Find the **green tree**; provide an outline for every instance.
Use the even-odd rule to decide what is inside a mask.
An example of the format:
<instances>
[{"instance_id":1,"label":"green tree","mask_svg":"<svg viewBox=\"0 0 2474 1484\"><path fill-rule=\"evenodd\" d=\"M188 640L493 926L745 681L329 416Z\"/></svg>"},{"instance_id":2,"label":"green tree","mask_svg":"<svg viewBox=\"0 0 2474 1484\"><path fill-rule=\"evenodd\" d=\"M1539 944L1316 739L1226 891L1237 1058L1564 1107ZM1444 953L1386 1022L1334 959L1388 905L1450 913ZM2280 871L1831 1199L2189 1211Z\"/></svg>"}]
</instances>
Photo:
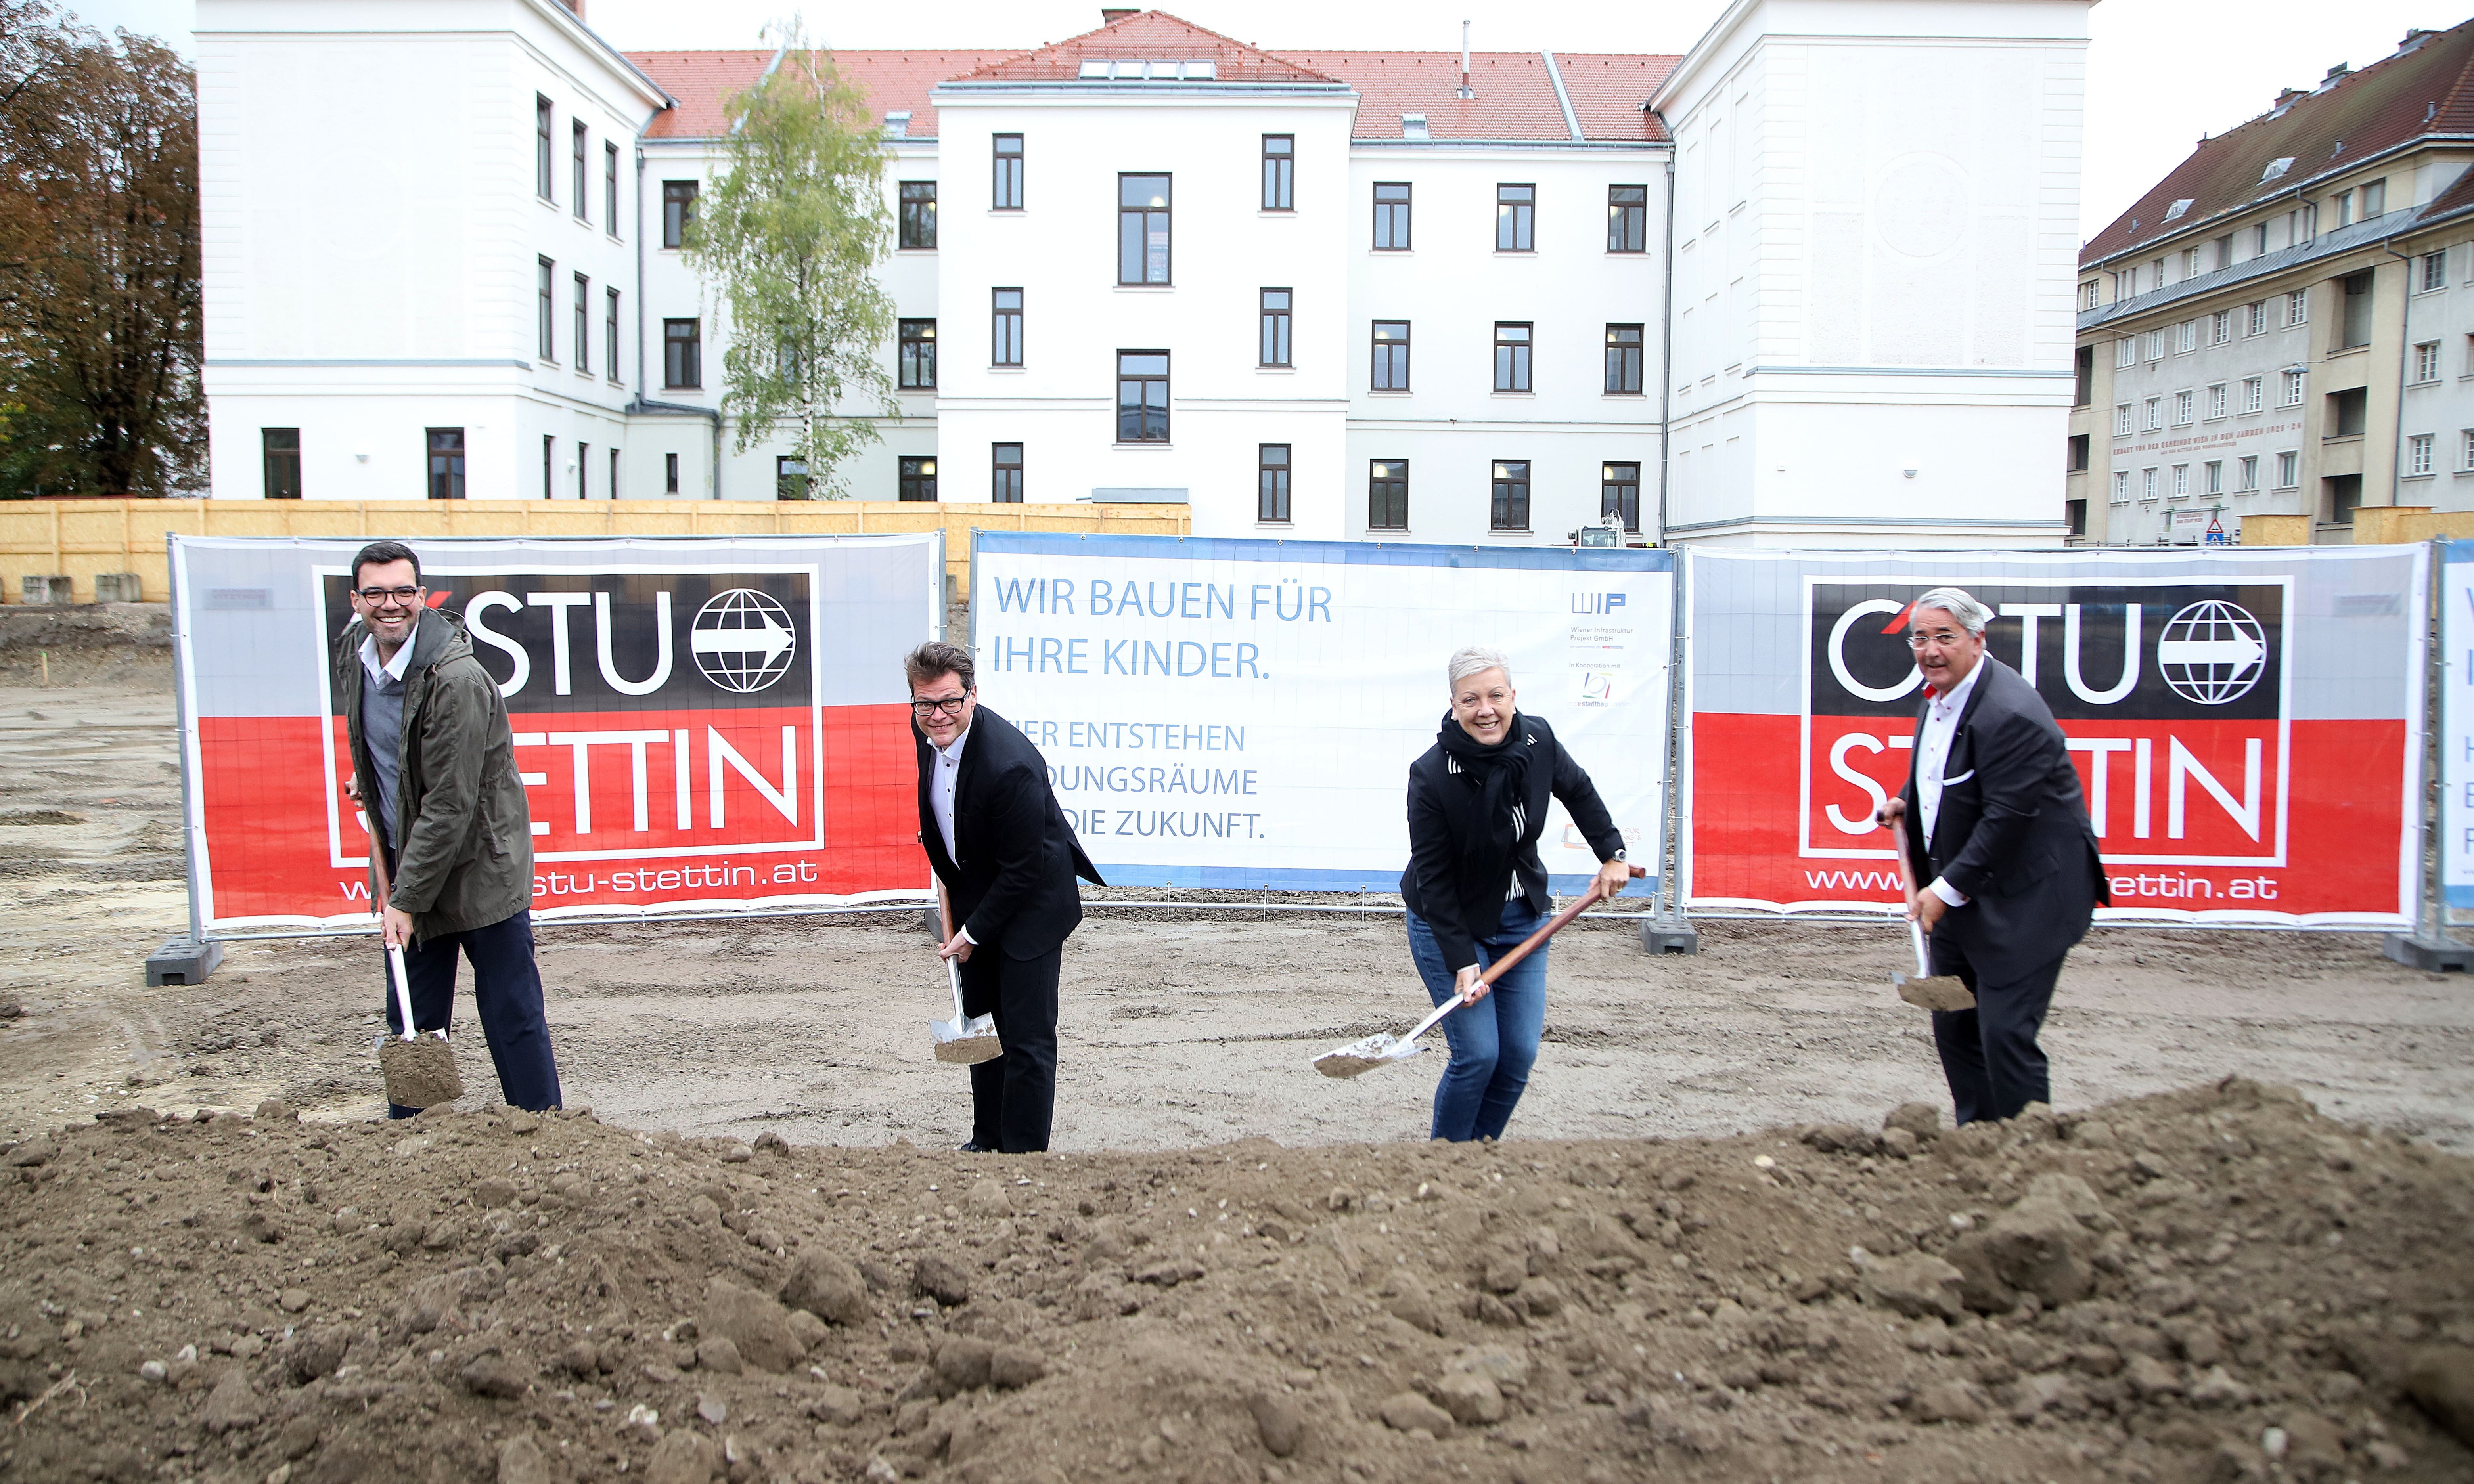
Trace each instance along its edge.
<instances>
[{"instance_id":1,"label":"green tree","mask_svg":"<svg viewBox=\"0 0 2474 1484\"><path fill-rule=\"evenodd\" d=\"M174 52L122 30L114 42L72 21L46 0L0 0L0 496L61 493L158 495L203 491L206 415L199 374L203 340L194 74Z\"/></svg>"},{"instance_id":2,"label":"green tree","mask_svg":"<svg viewBox=\"0 0 2474 1484\"><path fill-rule=\"evenodd\" d=\"M792 22L777 63L758 84L730 99L726 170L704 196L682 244L689 261L716 289L727 324L721 409L737 421L736 447L741 454L791 428L807 478L780 491L788 498L849 496L838 467L880 435L861 408L894 415L892 389L880 354L892 326L893 306L873 274L886 251L890 224L882 194L885 155L861 90L839 77L828 53L807 46L801 27Z\"/></svg>"}]
</instances>

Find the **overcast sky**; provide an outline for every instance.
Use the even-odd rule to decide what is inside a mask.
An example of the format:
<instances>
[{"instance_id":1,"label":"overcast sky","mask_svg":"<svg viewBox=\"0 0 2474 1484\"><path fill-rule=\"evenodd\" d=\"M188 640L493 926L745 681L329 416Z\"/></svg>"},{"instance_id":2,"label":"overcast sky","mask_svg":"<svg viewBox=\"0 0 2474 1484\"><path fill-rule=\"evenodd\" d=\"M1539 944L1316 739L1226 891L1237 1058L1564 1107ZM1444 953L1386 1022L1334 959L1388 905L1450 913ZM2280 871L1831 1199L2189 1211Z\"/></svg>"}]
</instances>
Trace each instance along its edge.
<instances>
[{"instance_id":1,"label":"overcast sky","mask_svg":"<svg viewBox=\"0 0 2474 1484\"><path fill-rule=\"evenodd\" d=\"M2363 66L2389 54L2412 25L2442 30L2466 16L2412 0L2250 0L2237 10L2182 0L2104 0L2091 12L2090 96L2082 184L2081 236L2091 236L2130 205L2207 134L2222 132L2266 110L2280 87L2315 85L2335 62ZM1636 0L1466 0L1454 7L1421 7L1306 0L1174 0L1172 10L1191 21L1268 48L1450 50L1459 46L1460 17L1469 18L1478 49L1677 53L1686 50L1725 8L1724 0L1669 0L1654 7ZM1031 47L1097 26L1099 6L1079 0L942 0L934 7L809 5L810 25L823 43L849 47ZM590 23L620 48L666 49L752 47L766 20L800 8L795 0L587 0ZM88 24L157 35L186 53L192 44L195 0L66 0Z\"/></svg>"}]
</instances>

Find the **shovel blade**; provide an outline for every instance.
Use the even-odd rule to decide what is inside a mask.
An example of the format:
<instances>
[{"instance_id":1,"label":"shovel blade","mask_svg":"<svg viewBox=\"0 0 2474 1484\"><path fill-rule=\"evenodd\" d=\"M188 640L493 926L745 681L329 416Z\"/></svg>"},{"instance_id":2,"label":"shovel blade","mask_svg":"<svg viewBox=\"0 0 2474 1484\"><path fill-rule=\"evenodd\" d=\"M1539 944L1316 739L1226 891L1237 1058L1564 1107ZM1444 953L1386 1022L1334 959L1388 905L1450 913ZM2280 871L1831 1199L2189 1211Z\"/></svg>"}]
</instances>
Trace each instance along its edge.
<instances>
[{"instance_id":1,"label":"shovel blade","mask_svg":"<svg viewBox=\"0 0 2474 1484\"><path fill-rule=\"evenodd\" d=\"M931 1028L937 1061L970 1065L1004 1055L1003 1045L993 1027L992 1015L947 1021L931 1019Z\"/></svg>"},{"instance_id":2,"label":"shovel blade","mask_svg":"<svg viewBox=\"0 0 2474 1484\"><path fill-rule=\"evenodd\" d=\"M1417 1041L1404 1041L1388 1033L1377 1033L1317 1056L1312 1063L1316 1070L1328 1077L1351 1078L1380 1065L1415 1055L1421 1048Z\"/></svg>"},{"instance_id":3,"label":"shovel blade","mask_svg":"<svg viewBox=\"0 0 2474 1484\"><path fill-rule=\"evenodd\" d=\"M1906 1002L1928 1011L1953 1012L1975 1009L1977 1002L1975 996L1958 977L1942 975L1916 978L1894 972L1893 981L1898 995Z\"/></svg>"}]
</instances>

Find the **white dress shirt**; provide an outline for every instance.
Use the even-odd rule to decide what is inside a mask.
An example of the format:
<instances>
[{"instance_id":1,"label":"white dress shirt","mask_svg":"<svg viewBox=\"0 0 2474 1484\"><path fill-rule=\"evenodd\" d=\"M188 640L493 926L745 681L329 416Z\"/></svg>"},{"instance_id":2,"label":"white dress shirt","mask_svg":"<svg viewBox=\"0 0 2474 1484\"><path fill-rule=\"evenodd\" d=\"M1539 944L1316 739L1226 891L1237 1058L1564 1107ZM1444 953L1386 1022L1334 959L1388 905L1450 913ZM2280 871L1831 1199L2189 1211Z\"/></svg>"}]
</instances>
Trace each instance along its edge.
<instances>
[{"instance_id":1,"label":"white dress shirt","mask_svg":"<svg viewBox=\"0 0 2474 1484\"><path fill-rule=\"evenodd\" d=\"M1936 694L1928 701L1926 718L1915 738L1917 788L1924 836L1928 845L1932 838L1945 783L1944 771L1950 747L1973 688L1984 668L1980 655L1977 663L1957 685L1946 694ZM1928 887L1950 906L1964 906L1970 898L1938 876Z\"/></svg>"},{"instance_id":2,"label":"white dress shirt","mask_svg":"<svg viewBox=\"0 0 2474 1484\"><path fill-rule=\"evenodd\" d=\"M378 659L378 647L374 634L366 635L357 653L373 681L388 679L400 683L407 671L412 654L411 635L398 649L393 658L382 662Z\"/></svg>"},{"instance_id":3,"label":"white dress shirt","mask_svg":"<svg viewBox=\"0 0 2474 1484\"><path fill-rule=\"evenodd\" d=\"M932 748L937 758L937 765L931 780L931 803L949 859L956 859L955 799L959 764L970 730L966 728L948 748ZM958 923L957 928L967 941L976 943Z\"/></svg>"}]
</instances>

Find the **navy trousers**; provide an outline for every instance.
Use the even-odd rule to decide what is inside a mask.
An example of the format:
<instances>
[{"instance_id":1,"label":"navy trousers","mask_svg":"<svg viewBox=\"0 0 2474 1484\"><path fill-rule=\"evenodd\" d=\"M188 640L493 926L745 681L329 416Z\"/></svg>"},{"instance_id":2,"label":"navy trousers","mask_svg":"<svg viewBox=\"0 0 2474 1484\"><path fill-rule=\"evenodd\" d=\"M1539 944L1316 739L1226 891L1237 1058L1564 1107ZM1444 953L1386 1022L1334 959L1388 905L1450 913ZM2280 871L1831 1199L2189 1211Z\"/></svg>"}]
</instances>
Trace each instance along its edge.
<instances>
[{"instance_id":1,"label":"navy trousers","mask_svg":"<svg viewBox=\"0 0 2474 1484\"><path fill-rule=\"evenodd\" d=\"M404 950L407 990L418 1030L450 1029L458 952L472 963L475 1004L505 1103L533 1112L561 1107L562 1097L536 964L529 911L521 911L500 922L461 933L433 937ZM392 984L387 978L382 947L380 971L385 988L385 1017L392 1033L401 1034ZM390 1118L410 1117L419 1111L389 1104Z\"/></svg>"},{"instance_id":2,"label":"navy trousers","mask_svg":"<svg viewBox=\"0 0 2474 1484\"><path fill-rule=\"evenodd\" d=\"M983 1004L991 988L994 995L993 1021L1005 1054L969 1066L973 1104L972 1141L982 1150L1016 1153L1047 1151L1051 1139L1058 1047L1059 984L1063 945L1032 959L1016 959L992 946L978 946L960 968L971 1002Z\"/></svg>"},{"instance_id":3,"label":"navy trousers","mask_svg":"<svg viewBox=\"0 0 2474 1484\"><path fill-rule=\"evenodd\" d=\"M1961 1125L1979 1119L2013 1118L2030 1103L2050 1101L2049 1064L2037 1041L2067 952L2017 977L1996 982L1983 979L1961 948L1935 936L1930 950L1935 974L1955 974L1977 997L1976 1010L1931 1014L1936 1046L1953 1100L1954 1122Z\"/></svg>"}]
</instances>

